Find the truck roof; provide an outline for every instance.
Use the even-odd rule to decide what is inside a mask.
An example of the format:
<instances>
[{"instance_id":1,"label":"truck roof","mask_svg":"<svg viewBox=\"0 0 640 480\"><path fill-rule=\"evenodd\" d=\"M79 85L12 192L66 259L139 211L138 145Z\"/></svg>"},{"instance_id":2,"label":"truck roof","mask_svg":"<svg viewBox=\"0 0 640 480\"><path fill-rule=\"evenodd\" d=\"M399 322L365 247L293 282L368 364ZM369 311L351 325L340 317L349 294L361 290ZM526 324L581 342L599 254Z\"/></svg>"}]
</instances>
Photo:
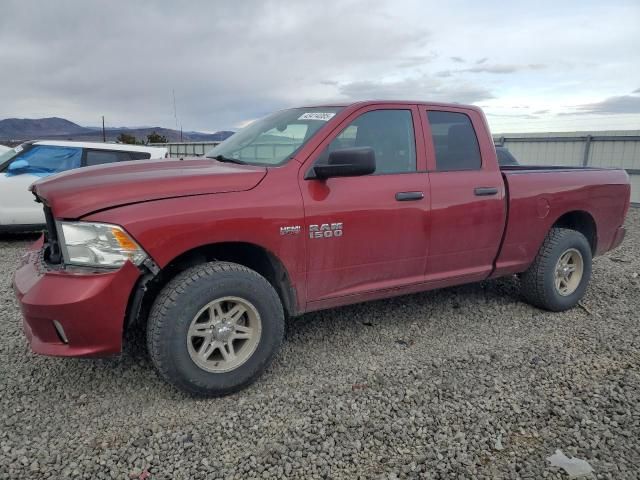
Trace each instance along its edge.
<instances>
[{"instance_id":1,"label":"truck roof","mask_svg":"<svg viewBox=\"0 0 640 480\"><path fill-rule=\"evenodd\" d=\"M436 102L420 100L362 100L364 101L348 102L341 102L321 104L305 105L300 108L329 107L340 107L344 108L351 107L357 107L371 105L384 105L388 104L413 105L421 105L433 107L462 108L482 112L481 108L474 105L463 104L451 102Z\"/></svg>"}]
</instances>

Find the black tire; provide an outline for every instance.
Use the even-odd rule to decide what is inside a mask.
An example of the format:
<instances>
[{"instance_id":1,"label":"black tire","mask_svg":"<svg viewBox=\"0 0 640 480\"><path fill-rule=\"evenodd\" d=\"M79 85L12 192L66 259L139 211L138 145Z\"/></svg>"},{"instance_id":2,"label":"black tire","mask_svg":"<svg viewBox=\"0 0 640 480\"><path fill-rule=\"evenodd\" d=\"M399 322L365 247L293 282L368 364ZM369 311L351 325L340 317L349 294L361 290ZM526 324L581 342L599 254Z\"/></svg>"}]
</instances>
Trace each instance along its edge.
<instances>
[{"instance_id":1,"label":"black tire","mask_svg":"<svg viewBox=\"0 0 640 480\"><path fill-rule=\"evenodd\" d=\"M276 292L267 280L254 271L237 264L225 262L211 262L192 267L173 278L158 295L150 312L147 328L147 346L152 361L163 378L183 391L200 396L221 396L235 392L255 381L270 363L281 346L285 325L282 305ZM262 330L255 350L245 362L232 370L224 372L210 372L197 365L191 357L187 343L189 327L200 310L210 302L223 297L239 297L250 302L259 313Z\"/></svg>"},{"instance_id":2,"label":"black tire","mask_svg":"<svg viewBox=\"0 0 640 480\"><path fill-rule=\"evenodd\" d=\"M553 311L564 311L577 305L584 295L590 279L592 270L592 256L590 244L584 235L575 230L553 227L547 235L532 265L520 277L522 294L528 303L543 309ZM555 277L556 265L561 256L570 249L576 249L582 257L583 265L583 272L579 283L573 292L567 295L562 295L556 286Z\"/></svg>"}]
</instances>

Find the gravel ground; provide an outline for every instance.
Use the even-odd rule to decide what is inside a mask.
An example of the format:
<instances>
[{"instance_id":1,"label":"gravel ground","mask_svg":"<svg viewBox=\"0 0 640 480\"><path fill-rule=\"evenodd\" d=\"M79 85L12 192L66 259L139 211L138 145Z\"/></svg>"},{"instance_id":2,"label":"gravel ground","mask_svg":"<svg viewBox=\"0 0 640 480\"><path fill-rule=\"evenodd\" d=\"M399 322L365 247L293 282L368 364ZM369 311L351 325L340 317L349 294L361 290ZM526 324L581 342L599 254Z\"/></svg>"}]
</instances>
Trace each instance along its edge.
<instances>
[{"instance_id":1,"label":"gravel ground","mask_svg":"<svg viewBox=\"0 0 640 480\"><path fill-rule=\"evenodd\" d=\"M0 238L0 478L182 479L208 478L568 478L558 468L550 467L545 459L557 449L590 462L598 478L640 478L640 335L638 325L640 298L640 209L630 212L628 237L621 248L595 260L593 280L582 307L557 315L541 311L520 302L516 280L510 278L304 315L288 325L288 340L276 361L258 383L238 394L221 399L193 400L163 383L153 370L138 334L120 358L105 360L54 359L32 355L19 328L20 315L10 287L11 272L27 240Z\"/></svg>"}]
</instances>

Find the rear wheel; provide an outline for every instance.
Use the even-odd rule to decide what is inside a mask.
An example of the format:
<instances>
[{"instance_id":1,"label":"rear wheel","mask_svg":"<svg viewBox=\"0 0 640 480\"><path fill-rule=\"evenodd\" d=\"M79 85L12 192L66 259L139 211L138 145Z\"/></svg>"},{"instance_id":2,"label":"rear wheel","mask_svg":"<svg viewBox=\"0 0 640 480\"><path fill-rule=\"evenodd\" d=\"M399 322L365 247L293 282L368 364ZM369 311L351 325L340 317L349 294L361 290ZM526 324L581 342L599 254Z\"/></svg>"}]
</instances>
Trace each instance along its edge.
<instances>
[{"instance_id":1,"label":"rear wheel","mask_svg":"<svg viewBox=\"0 0 640 480\"><path fill-rule=\"evenodd\" d=\"M533 263L526 272L521 275L522 294L528 302L538 307L553 311L562 311L574 307L584 295L591 275L592 261L591 247L584 235L577 231L563 228L552 228L545 239Z\"/></svg>"},{"instance_id":2,"label":"rear wheel","mask_svg":"<svg viewBox=\"0 0 640 480\"><path fill-rule=\"evenodd\" d=\"M284 314L278 295L270 284L259 274L241 265L224 262L214 262L193 267L183 272L170 281L158 295L150 314L147 330L148 349L154 365L165 379L179 388L193 394L208 396L219 396L234 392L253 382L270 363L280 346L284 335Z\"/></svg>"}]
</instances>

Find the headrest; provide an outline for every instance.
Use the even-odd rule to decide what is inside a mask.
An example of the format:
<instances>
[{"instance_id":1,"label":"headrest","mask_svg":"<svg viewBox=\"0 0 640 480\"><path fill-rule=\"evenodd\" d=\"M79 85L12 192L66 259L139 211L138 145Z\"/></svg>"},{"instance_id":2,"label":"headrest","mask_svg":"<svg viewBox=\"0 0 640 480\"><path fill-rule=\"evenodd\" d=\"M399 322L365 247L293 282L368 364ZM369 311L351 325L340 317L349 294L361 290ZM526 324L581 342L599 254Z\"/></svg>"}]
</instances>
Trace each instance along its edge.
<instances>
[{"instance_id":1,"label":"headrest","mask_svg":"<svg viewBox=\"0 0 640 480\"><path fill-rule=\"evenodd\" d=\"M448 131L448 146L449 150L458 150L471 151L477 148L476 144L473 140L475 137L475 133L471 125L465 124L451 126Z\"/></svg>"}]
</instances>

